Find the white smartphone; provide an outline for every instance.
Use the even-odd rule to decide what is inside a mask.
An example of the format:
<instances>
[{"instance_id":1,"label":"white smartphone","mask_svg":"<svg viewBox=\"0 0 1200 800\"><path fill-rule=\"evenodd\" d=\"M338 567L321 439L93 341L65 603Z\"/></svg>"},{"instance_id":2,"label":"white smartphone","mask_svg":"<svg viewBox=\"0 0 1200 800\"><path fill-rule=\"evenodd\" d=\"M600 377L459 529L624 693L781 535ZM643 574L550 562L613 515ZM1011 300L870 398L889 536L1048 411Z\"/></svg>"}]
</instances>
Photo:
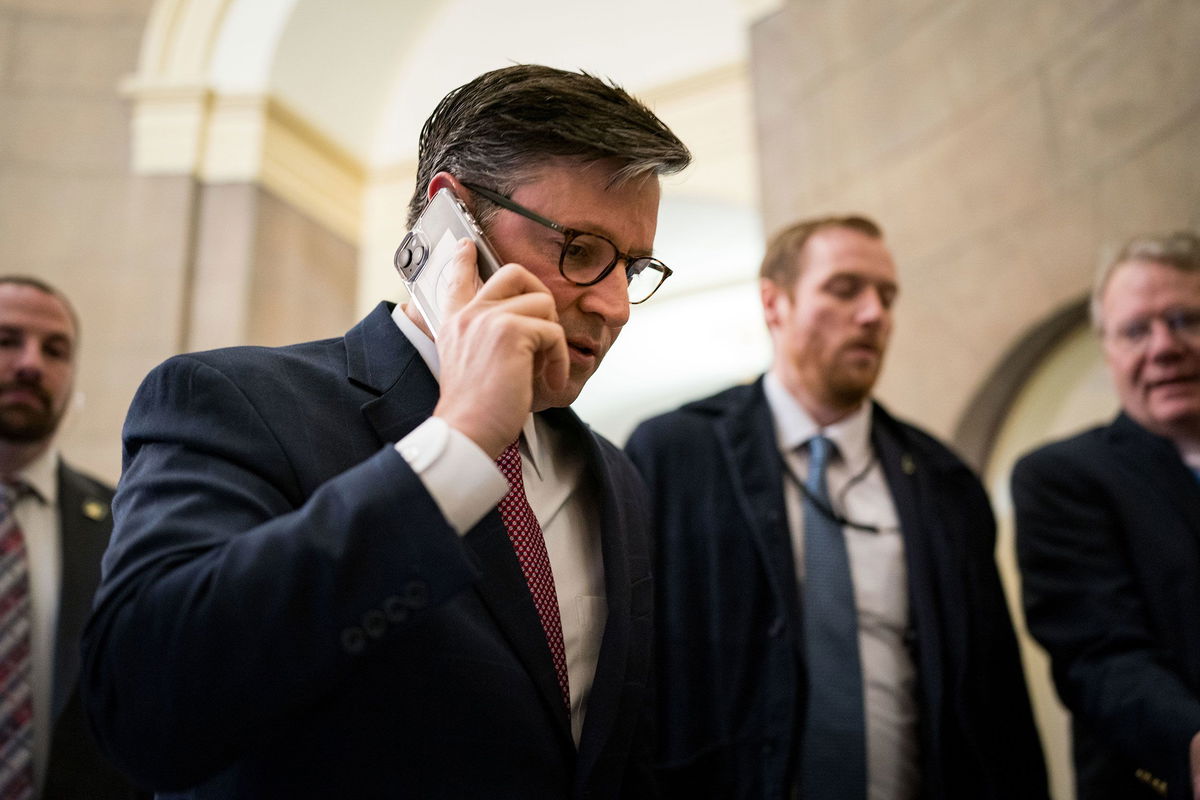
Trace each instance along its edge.
<instances>
[{"instance_id":1,"label":"white smartphone","mask_svg":"<svg viewBox=\"0 0 1200 800\"><path fill-rule=\"evenodd\" d=\"M446 268L451 260L458 241L467 237L475 243L480 277L485 281L500 268L500 262L479 226L460 199L450 189L444 188L437 191L424 208L413 227L404 237L394 256L394 264L413 301L436 340L445 312Z\"/></svg>"}]
</instances>

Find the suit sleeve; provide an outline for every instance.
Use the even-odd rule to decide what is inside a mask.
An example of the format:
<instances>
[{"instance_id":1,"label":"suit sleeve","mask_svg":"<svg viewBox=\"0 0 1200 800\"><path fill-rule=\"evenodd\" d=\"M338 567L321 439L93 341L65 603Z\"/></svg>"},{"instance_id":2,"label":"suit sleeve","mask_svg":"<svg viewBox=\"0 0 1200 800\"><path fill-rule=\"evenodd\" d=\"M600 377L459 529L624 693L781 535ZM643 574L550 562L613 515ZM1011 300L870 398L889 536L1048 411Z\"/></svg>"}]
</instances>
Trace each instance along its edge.
<instances>
[{"instance_id":1,"label":"suit sleeve","mask_svg":"<svg viewBox=\"0 0 1200 800\"><path fill-rule=\"evenodd\" d=\"M1151 772L1181 780L1187 773L1188 743L1200 727L1200 699L1187 688L1154 637L1126 550L1130 545L1106 488L1075 459L1055 450L1041 450L1021 460L1013 471L1012 490L1016 513L1018 553L1023 582L1023 598L1030 630L1051 656L1056 687L1065 705L1116 749ZM1195 609L1178 609L1178 613L1193 614Z\"/></svg>"},{"instance_id":2,"label":"suit sleeve","mask_svg":"<svg viewBox=\"0 0 1200 800\"><path fill-rule=\"evenodd\" d=\"M125 426L124 472L114 505L115 529L94 611L84 635L83 686L93 727L116 762L138 779L159 789L182 788L203 780L270 735L271 726L303 712L337 682L354 680L355 669L381 644L394 641L426 611L470 585L479 574L469 554L403 458L389 445L312 490L303 488L278 436L254 404L223 371L185 356L168 362L150 374L134 398Z\"/></svg>"}]
</instances>

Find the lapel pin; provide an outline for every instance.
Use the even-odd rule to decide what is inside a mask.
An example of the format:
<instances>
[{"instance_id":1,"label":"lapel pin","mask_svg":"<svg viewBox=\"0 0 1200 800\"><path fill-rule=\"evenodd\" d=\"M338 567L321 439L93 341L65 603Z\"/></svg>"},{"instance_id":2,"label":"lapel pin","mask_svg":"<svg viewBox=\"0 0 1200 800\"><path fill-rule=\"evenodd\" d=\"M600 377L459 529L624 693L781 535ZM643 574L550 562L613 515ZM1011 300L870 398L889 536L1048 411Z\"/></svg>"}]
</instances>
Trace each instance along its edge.
<instances>
[{"instance_id":1,"label":"lapel pin","mask_svg":"<svg viewBox=\"0 0 1200 800\"><path fill-rule=\"evenodd\" d=\"M916 466L912 456L908 453L904 453L901 458L901 470L907 475L913 475L916 471Z\"/></svg>"},{"instance_id":2,"label":"lapel pin","mask_svg":"<svg viewBox=\"0 0 1200 800\"><path fill-rule=\"evenodd\" d=\"M92 498L82 503L82 513L89 519L96 522L101 521L107 517L109 510L108 505Z\"/></svg>"}]
</instances>

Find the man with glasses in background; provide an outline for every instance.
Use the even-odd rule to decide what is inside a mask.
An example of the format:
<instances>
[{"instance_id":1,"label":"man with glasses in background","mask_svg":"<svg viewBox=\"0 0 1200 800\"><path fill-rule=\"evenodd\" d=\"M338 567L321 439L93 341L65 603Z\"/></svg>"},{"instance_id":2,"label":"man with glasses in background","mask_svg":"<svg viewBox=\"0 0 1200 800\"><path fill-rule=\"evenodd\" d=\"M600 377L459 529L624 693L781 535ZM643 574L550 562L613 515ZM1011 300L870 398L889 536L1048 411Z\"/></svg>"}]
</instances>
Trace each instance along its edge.
<instances>
[{"instance_id":1,"label":"man with glasses in background","mask_svg":"<svg viewBox=\"0 0 1200 800\"><path fill-rule=\"evenodd\" d=\"M1122 410L1113 422L1031 452L1016 465L1012 478L1024 603L1029 629L1050 655L1059 696L1071 712L1078 800L1159 798L1200 799L1200 237L1184 231L1171 235L1134 238L1100 273L1093 293L1092 315Z\"/></svg>"},{"instance_id":2,"label":"man with glasses in background","mask_svg":"<svg viewBox=\"0 0 1200 800\"><path fill-rule=\"evenodd\" d=\"M640 426L626 448L647 479L656 508L657 691L662 788L666 797L831 800L1046 800L1046 775L1014 638L993 555L994 523L985 492L974 474L940 442L888 414L871 396L889 339L898 284L895 265L876 223L852 215L802 221L783 230L769 243L760 274L762 308L774 345L774 363L762 379L693 403Z\"/></svg>"},{"instance_id":3,"label":"man with glasses in background","mask_svg":"<svg viewBox=\"0 0 1200 800\"><path fill-rule=\"evenodd\" d=\"M343 338L276 349L242 348L176 357L150 373L132 404L125 430L125 470L114 506L116 525L97 606L85 639L85 680L93 722L118 763L153 786L197 797L638 797L651 791L649 705L651 599L645 488L621 453L582 424L569 408L628 320L631 304L648 298L670 271L653 257L660 176L685 168L689 152L656 116L621 89L585 74L523 64L490 72L447 94L424 126L409 225L439 189L449 189L469 207L505 265L481 285L473 243L459 242L445 288L451 298L436 339L414 307L381 305Z\"/></svg>"}]
</instances>

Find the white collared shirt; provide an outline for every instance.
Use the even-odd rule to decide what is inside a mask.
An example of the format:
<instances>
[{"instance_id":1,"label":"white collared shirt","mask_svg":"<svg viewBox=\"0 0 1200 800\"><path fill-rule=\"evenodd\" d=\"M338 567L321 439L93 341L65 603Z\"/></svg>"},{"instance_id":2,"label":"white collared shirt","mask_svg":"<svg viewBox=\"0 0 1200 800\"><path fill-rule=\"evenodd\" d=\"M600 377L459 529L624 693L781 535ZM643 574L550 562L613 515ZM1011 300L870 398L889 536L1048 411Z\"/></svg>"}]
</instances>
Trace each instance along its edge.
<instances>
[{"instance_id":1,"label":"white collared shirt","mask_svg":"<svg viewBox=\"0 0 1200 800\"><path fill-rule=\"evenodd\" d=\"M879 529L875 533L844 525L858 615L860 651L865 697L869 791L870 800L908 800L917 797L920 783L916 668L906 642L909 625L908 585L904 546L894 502L870 440L872 405L869 400L846 418L821 429L771 371L764 377L764 390L773 418L779 450L792 474L801 482L807 477L809 455L805 443L819 432L834 442L837 450L827 469L827 484L833 509L850 521ZM803 505L797 482L785 478L784 492L798 580L804 580Z\"/></svg>"},{"instance_id":2,"label":"white collared shirt","mask_svg":"<svg viewBox=\"0 0 1200 800\"><path fill-rule=\"evenodd\" d=\"M49 448L15 476L29 487L16 502L14 516L23 533L28 565L32 616L31 635L31 681L33 693L34 727L34 761L37 784L40 788L44 782L48 758L52 718L55 641L61 584L61 546L57 475L58 455L54 448Z\"/></svg>"},{"instance_id":3,"label":"white collared shirt","mask_svg":"<svg viewBox=\"0 0 1200 800\"><path fill-rule=\"evenodd\" d=\"M566 654L572 711L572 734L578 746L607 616L607 607L597 499L582 479L585 466L583 455L564 444L562 435L540 417L531 413L524 424L521 437L522 475L528 500L542 528L557 592ZM474 442L437 417L431 417L395 444L397 451L408 461L452 526L462 535L493 509L508 491L508 484L497 466ZM441 369L435 345L397 306L392 316L402 333L410 340L436 379Z\"/></svg>"}]
</instances>

